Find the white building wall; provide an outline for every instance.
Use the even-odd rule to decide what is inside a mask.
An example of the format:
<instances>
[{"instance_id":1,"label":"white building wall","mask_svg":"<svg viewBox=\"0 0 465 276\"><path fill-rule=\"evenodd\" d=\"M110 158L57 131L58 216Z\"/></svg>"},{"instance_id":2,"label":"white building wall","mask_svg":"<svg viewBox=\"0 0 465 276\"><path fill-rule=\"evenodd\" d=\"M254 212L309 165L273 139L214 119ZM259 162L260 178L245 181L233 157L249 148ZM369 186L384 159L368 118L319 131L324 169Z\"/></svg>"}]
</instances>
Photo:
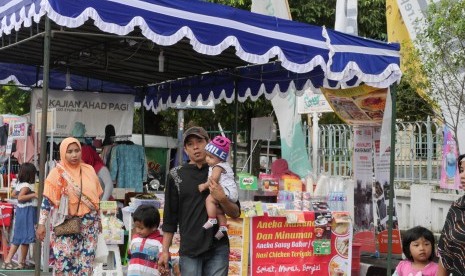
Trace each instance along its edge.
<instances>
[{"instance_id":1,"label":"white building wall","mask_svg":"<svg viewBox=\"0 0 465 276\"><path fill-rule=\"evenodd\" d=\"M464 194L463 192L455 193L455 191L450 191L449 193L437 192L435 186L420 184L412 184L410 190L402 189L396 189L396 204L399 223L399 228L403 231L415 226L420 225L432 230L435 233L440 233L444 224L447 213L452 203Z\"/></svg>"}]
</instances>

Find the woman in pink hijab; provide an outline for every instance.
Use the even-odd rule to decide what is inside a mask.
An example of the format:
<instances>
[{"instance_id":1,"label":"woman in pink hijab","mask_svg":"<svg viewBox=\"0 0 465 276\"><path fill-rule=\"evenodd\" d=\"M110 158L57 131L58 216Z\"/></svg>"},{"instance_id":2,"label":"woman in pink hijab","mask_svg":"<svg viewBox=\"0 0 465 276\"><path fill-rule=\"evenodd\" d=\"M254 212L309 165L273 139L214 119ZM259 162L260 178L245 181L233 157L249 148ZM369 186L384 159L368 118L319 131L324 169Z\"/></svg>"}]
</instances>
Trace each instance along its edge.
<instances>
[{"instance_id":1,"label":"woman in pink hijab","mask_svg":"<svg viewBox=\"0 0 465 276\"><path fill-rule=\"evenodd\" d=\"M59 213L63 211L58 209L63 195L67 195L68 199L68 207L67 212L69 216L77 216L81 218L81 232L77 234L73 234L57 236L55 233L55 228L52 229L51 238L53 242L53 253L55 257L54 270L54 275L92 275L92 269L94 260L98 234L101 230L101 226L99 212L99 199L103 192L97 176L93 167L82 162L81 157L82 154L80 142L74 138L70 137L63 140L60 146L60 161L55 168L51 170L45 182L39 221L36 235L39 240L43 240L45 236L45 232L46 222L51 213L55 215L51 217L52 225L57 225L54 221Z\"/></svg>"}]
</instances>

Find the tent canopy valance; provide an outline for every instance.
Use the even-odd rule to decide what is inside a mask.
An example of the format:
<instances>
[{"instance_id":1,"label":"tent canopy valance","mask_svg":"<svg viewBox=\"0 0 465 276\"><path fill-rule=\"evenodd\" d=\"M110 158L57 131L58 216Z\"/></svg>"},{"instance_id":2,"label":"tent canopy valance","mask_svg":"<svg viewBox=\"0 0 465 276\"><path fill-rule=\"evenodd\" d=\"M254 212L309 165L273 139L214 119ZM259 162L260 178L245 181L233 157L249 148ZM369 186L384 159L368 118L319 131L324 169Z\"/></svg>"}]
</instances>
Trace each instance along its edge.
<instances>
[{"instance_id":1,"label":"tent canopy valance","mask_svg":"<svg viewBox=\"0 0 465 276\"><path fill-rule=\"evenodd\" d=\"M176 0L100 0L86 1L64 0L0 0L0 34L4 43L0 50L0 62L34 65L42 65L43 32L45 15L52 20L51 67L58 72L70 72L74 75L105 81L109 83L121 83L130 87L126 92L135 93L133 87L150 85L146 105L156 111L190 99L233 100L234 84L231 80L245 80L238 85L238 98L255 97L264 93L271 97L278 93L287 92L287 87L294 86L299 90L309 87L341 87L354 86L363 82L376 87L386 87L400 79L401 73L399 66L399 45L370 40L341 33L325 28L253 13L226 6L200 1ZM164 58L164 70L159 70L160 56ZM262 64L258 67L248 68L247 64Z\"/></svg>"},{"instance_id":2,"label":"tent canopy valance","mask_svg":"<svg viewBox=\"0 0 465 276\"><path fill-rule=\"evenodd\" d=\"M49 88L57 90L90 91L96 91L112 93L138 94L136 88L123 84L115 83L77 75L72 75L55 69L50 71L50 79ZM38 65L37 66L31 65L8 63L4 63L0 62L0 84L6 85L13 81L20 89L29 90L33 87L42 87L43 81L43 67Z\"/></svg>"}]
</instances>

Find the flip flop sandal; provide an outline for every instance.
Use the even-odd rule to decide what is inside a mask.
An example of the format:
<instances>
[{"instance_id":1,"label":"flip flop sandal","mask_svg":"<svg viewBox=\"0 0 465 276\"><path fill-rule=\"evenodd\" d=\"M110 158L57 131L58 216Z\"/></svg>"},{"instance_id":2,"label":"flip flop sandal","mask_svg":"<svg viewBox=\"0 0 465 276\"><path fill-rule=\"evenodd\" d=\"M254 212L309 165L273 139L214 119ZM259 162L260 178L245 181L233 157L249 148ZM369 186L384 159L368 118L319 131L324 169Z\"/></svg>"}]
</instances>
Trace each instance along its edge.
<instances>
[{"instance_id":1,"label":"flip flop sandal","mask_svg":"<svg viewBox=\"0 0 465 276\"><path fill-rule=\"evenodd\" d=\"M0 268L6 270L17 270L18 268L14 266L14 264L10 262L8 263L3 263Z\"/></svg>"}]
</instances>

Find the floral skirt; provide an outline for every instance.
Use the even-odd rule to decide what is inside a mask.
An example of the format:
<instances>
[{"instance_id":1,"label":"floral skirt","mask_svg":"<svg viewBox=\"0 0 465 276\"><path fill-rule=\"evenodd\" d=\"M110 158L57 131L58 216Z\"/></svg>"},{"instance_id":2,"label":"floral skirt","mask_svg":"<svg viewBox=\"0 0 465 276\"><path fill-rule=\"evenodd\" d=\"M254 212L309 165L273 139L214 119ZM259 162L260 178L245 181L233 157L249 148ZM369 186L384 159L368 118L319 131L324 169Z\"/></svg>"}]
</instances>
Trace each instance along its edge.
<instances>
[{"instance_id":1,"label":"floral skirt","mask_svg":"<svg viewBox=\"0 0 465 276\"><path fill-rule=\"evenodd\" d=\"M64 275L69 276L73 275L91 276L97 243L98 233L98 214L94 211L83 216L81 233L77 234L56 236L52 230L52 247L55 260L54 264L53 275L58 276Z\"/></svg>"}]
</instances>

